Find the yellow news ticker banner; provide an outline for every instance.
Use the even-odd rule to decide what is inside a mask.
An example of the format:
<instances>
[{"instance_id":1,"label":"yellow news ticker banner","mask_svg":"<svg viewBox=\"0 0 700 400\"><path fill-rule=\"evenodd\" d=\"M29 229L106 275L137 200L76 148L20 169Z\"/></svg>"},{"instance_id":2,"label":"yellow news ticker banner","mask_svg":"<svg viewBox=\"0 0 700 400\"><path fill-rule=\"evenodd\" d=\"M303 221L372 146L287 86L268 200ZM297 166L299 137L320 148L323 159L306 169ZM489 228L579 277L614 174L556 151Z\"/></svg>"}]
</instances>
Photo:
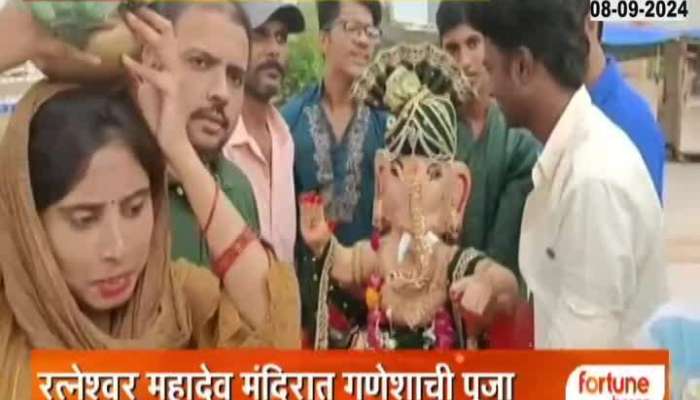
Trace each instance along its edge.
<instances>
[{"instance_id":1,"label":"yellow news ticker banner","mask_svg":"<svg viewBox=\"0 0 700 400\"><path fill-rule=\"evenodd\" d=\"M334 351L324 352L257 350L214 350L208 351L109 351L94 352L36 351L32 354L32 399L352 399L482 399L553 400L669 400L669 356L667 351L531 351L432 352L424 351L400 352L366 352Z\"/></svg>"}]
</instances>

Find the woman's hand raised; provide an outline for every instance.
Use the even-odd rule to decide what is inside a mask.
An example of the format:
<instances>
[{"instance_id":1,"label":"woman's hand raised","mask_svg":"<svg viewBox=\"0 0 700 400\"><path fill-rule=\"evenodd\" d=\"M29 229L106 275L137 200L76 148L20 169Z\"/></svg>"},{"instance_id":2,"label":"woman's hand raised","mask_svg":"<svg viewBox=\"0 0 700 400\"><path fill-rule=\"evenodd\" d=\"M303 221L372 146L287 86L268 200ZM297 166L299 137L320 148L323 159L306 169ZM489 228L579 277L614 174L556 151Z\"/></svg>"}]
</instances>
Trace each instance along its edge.
<instances>
[{"instance_id":1,"label":"woman's hand raised","mask_svg":"<svg viewBox=\"0 0 700 400\"><path fill-rule=\"evenodd\" d=\"M172 23L155 12L144 7L133 13L129 12L125 15L127 24L143 48L141 63L127 56L123 56L123 62L130 73L134 82L135 96L145 118L166 156L172 162L180 150L192 150L186 131L186 115L179 110L178 88L179 84L179 67L177 51L177 44Z\"/></svg>"}]
</instances>

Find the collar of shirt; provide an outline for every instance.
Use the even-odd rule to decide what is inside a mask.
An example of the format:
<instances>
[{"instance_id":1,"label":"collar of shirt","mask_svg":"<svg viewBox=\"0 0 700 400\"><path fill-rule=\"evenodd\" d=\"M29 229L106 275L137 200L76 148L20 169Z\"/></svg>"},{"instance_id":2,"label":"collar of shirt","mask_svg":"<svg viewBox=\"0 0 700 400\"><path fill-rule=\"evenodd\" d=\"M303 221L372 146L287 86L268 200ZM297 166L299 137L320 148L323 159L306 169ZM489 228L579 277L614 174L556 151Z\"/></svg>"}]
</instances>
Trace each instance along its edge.
<instances>
[{"instance_id":1,"label":"collar of shirt","mask_svg":"<svg viewBox=\"0 0 700 400\"><path fill-rule=\"evenodd\" d=\"M260 163L267 164L267 162L255 139L250 135L241 116L227 145L227 152L230 147L243 148L247 148L255 157ZM287 126L279 112L270 104L266 114L266 124L271 134L272 145L281 147L286 145L291 139ZM230 160L235 160L232 154L226 154Z\"/></svg>"},{"instance_id":2,"label":"collar of shirt","mask_svg":"<svg viewBox=\"0 0 700 400\"><path fill-rule=\"evenodd\" d=\"M624 78L615 59L611 57L606 57L606 66L597 82L589 88L591 97L595 103L602 104L610 96L615 88L619 87Z\"/></svg>"},{"instance_id":3,"label":"collar of shirt","mask_svg":"<svg viewBox=\"0 0 700 400\"><path fill-rule=\"evenodd\" d=\"M535 187L540 186L543 182L552 180L568 145L576 131L578 125L585 110L591 106L592 102L587 90L582 85L576 92L560 117L544 147L544 148L533 171L533 182Z\"/></svg>"}]
</instances>

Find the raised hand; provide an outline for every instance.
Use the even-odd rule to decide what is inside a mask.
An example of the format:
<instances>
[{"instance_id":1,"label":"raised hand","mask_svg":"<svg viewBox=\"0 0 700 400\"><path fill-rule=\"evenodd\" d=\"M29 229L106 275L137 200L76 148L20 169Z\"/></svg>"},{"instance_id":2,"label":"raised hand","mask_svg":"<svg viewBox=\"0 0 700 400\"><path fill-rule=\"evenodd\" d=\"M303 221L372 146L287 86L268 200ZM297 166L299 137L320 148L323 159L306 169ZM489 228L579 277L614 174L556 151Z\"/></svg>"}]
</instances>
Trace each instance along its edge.
<instances>
[{"instance_id":1,"label":"raised hand","mask_svg":"<svg viewBox=\"0 0 700 400\"><path fill-rule=\"evenodd\" d=\"M126 12L126 22L136 38L143 46L142 61L138 62L128 56L123 56L123 62L130 73L135 84L135 94L142 112L152 131L156 136L166 156L172 157L172 152L191 145L186 134L186 117L179 110L178 94L179 78L177 56L177 44L172 23L148 8L141 8L135 13Z\"/></svg>"},{"instance_id":2,"label":"raised hand","mask_svg":"<svg viewBox=\"0 0 700 400\"><path fill-rule=\"evenodd\" d=\"M333 229L332 224L329 224L325 217L324 204L322 197L315 193L306 193L299 196L300 224L301 235L304 241L316 256L321 255L325 246L330 240L333 234Z\"/></svg>"},{"instance_id":3,"label":"raised hand","mask_svg":"<svg viewBox=\"0 0 700 400\"><path fill-rule=\"evenodd\" d=\"M7 4L4 8L0 8L0 34L7 38L7 43L3 45L3 50L0 56L0 71L30 60L34 62L37 67L41 69L53 64L70 62L88 67L99 65L101 61L100 57L81 50L57 38L33 18L29 10L21 9L11 4ZM10 36L15 39L10 40Z\"/></svg>"}]
</instances>

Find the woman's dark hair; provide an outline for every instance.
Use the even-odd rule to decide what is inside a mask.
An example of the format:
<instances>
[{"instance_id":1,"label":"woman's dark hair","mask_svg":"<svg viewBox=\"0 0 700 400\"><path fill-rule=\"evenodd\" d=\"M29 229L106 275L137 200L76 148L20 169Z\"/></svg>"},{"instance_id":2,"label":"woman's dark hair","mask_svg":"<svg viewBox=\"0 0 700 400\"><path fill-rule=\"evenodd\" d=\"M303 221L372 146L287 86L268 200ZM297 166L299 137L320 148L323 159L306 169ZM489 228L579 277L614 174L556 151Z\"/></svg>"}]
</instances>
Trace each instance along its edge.
<instances>
[{"instance_id":1,"label":"woman's dark hair","mask_svg":"<svg viewBox=\"0 0 700 400\"><path fill-rule=\"evenodd\" d=\"M88 89L80 88L60 92L45 102L38 110L31 120L28 153L31 186L37 211L40 212L64 198L84 176L93 155L104 146L116 141L124 144L147 173L152 188L157 188L163 183L165 166L164 159L158 145L137 108L125 92L110 92L101 88Z\"/></svg>"},{"instance_id":2,"label":"woman's dark hair","mask_svg":"<svg viewBox=\"0 0 700 400\"><path fill-rule=\"evenodd\" d=\"M577 90L583 83L587 66L588 45L580 6L577 1L567 0L489 0L480 7L480 12L466 13L468 23L481 32L500 48L508 53L522 47L529 49L536 60L540 61L554 78L564 87Z\"/></svg>"},{"instance_id":3,"label":"woman's dark hair","mask_svg":"<svg viewBox=\"0 0 700 400\"><path fill-rule=\"evenodd\" d=\"M436 15L436 23L441 41L445 34L463 24L471 25L470 18L476 18L475 14L482 12L485 6L488 6L488 3L484 1L447 0L446 0L440 1Z\"/></svg>"},{"instance_id":4,"label":"woman's dark hair","mask_svg":"<svg viewBox=\"0 0 700 400\"><path fill-rule=\"evenodd\" d=\"M321 29L328 29L330 25L334 23L340 14L341 0L321 0L317 2L317 9L319 25ZM382 18L382 6L380 2L376 0L371 0L367 1L356 1L354 2L362 5L369 10L372 16L374 26L379 26Z\"/></svg>"}]
</instances>

